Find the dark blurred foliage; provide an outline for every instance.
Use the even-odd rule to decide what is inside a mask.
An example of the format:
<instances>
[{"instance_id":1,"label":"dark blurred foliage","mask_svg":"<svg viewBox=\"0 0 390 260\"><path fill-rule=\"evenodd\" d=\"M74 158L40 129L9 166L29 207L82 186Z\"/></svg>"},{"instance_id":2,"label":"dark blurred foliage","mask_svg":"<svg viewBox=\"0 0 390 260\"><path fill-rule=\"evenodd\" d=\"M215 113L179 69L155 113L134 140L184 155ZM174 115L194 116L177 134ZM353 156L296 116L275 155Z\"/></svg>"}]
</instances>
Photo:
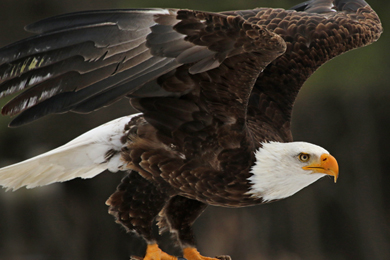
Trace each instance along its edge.
<instances>
[{"instance_id":1,"label":"dark blurred foliage","mask_svg":"<svg viewBox=\"0 0 390 260\"><path fill-rule=\"evenodd\" d=\"M293 125L295 139L315 143L326 148L338 159L341 171L338 183L334 184L331 178L321 180L288 199L275 203L250 208L234 209L210 207L195 224L200 251L206 255L230 254L235 260L256 259L336 259L370 259L381 260L390 259L390 177L388 165L390 159L389 146L390 107L389 38L385 32L378 42L368 47L348 53L326 64L306 83L297 101L294 112ZM106 172L90 180L77 180L30 190L22 189L15 192L0 191L0 260L105 260L128 259L130 254L142 255L145 245L142 240L134 235L125 233L124 229L114 223L112 216L108 215L104 202L115 189L123 174ZM207 10L251 9L255 7L266 6L288 8L297 4L299 0L147 0L64 0L60 1L42 0L0 0L0 45L3 46L29 35L21 29L25 25L45 17L68 12L92 9L146 7L177 7ZM88 115L67 114L48 117L26 126L14 129L6 128L10 118L0 117L0 165L4 166L59 146L86 131L109 120L132 112L126 99L110 107ZM386 0L369 0L370 5L379 13L386 30L389 19L390 2ZM175 254L181 254L165 236L160 239L164 249Z\"/></svg>"}]
</instances>

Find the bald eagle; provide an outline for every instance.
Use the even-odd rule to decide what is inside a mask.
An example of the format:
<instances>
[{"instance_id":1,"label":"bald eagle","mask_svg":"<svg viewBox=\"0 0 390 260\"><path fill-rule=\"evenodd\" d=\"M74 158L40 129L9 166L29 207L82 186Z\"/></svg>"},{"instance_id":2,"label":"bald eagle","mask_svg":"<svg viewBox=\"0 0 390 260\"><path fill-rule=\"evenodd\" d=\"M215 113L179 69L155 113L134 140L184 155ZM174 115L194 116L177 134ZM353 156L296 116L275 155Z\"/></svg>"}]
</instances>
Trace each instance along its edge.
<instances>
[{"instance_id":1,"label":"bald eagle","mask_svg":"<svg viewBox=\"0 0 390 260\"><path fill-rule=\"evenodd\" d=\"M331 175L336 182L338 175L338 165L335 158L319 146L303 142L293 142L290 126L292 108L301 86L314 71L327 61L347 51L370 44L378 39L382 31L381 23L377 15L364 0L311 0L293 7L289 10L265 8L217 13L176 9L145 9L90 11L62 15L46 19L27 26L26 30L38 34L0 49L0 98L23 90L2 108L3 115L16 116L9 125L20 126L49 114L69 112L87 113L108 105L124 97L129 98L132 106L141 112L111 121L84 134L63 146L33 158L0 170L0 185L8 189L30 188L78 178L91 178L107 169L112 172L127 171L127 175L107 201L110 213L129 231L134 231L147 241L146 260L172 260L178 258L161 251L151 230L154 219L162 232L168 230L176 235L184 257L189 260L216 259L202 257L197 250L191 226L208 205L228 207L240 207L266 203L288 197L324 176Z\"/></svg>"}]
</instances>

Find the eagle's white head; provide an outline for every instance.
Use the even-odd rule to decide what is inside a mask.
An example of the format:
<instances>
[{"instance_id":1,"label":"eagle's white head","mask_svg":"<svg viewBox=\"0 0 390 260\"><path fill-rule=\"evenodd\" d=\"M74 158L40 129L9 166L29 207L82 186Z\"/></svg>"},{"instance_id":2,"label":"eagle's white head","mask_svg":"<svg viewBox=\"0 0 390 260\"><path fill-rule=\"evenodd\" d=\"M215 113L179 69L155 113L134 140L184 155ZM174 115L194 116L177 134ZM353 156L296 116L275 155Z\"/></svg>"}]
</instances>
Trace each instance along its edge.
<instances>
[{"instance_id":1,"label":"eagle's white head","mask_svg":"<svg viewBox=\"0 0 390 260\"><path fill-rule=\"evenodd\" d=\"M290 196L324 176L329 175L333 176L336 183L338 175L338 165L336 159L327 152L324 148L305 142L292 142L288 143L271 142L267 143L262 143L263 147L256 151L256 162L251 171L252 175L249 179L252 185L249 193L256 197L262 197L264 201L270 201L285 198Z\"/></svg>"}]
</instances>

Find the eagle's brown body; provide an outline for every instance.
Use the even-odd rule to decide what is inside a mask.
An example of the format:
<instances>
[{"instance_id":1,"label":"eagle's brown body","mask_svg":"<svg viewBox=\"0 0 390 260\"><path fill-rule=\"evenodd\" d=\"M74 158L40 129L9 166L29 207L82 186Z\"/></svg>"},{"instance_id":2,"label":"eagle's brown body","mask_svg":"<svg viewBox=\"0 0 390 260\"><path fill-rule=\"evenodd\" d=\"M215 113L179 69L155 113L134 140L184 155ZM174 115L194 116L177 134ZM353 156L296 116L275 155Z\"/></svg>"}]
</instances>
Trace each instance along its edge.
<instances>
[{"instance_id":1,"label":"eagle's brown body","mask_svg":"<svg viewBox=\"0 0 390 260\"><path fill-rule=\"evenodd\" d=\"M43 51L41 55L27 50L22 56L18 45L6 47L0 54L8 54L2 61L0 93L4 95L27 87L31 88L3 107L3 113L13 115L22 112L12 125L19 125L50 113L73 112L88 112L106 105L125 95L131 99L132 106L144 114L131 118L121 140L124 146L120 152L129 173L107 202L111 214L129 230L135 231L152 244L155 239L151 232L152 221L158 216L160 229L178 232L179 242L185 247L196 245L190 227L207 205L234 207L248 206L263 203L263 198L251 195L251 169L256 161L255 152L262 147L263 142L292 142L290 123L293 104L302 85L313 72L327 61L349 50L370 44L378 39L382 31L380 20L371 7L361 0L316 0L299 5L290 10L263 8L250 10L215 13L169 9L126 12L116 11L83 13L55 18L32 25L27 29L48 35L31 43L51 42L50 33L57 32L65 37L72 35L72 27L81 29L73 34L82 38L83 26L92 20L89 30L105 31L105 26L92 26L101 18L106 22L106 15L118 16L109 32L118 35L118 39L95 39L96 32L84 40L71 42L54 50ZM64 60L70 62L59 68L45 71L45 67L52 68ZM61 23L71 17L74 22L65 26ZM109 151L106 155L108 161L117 151ZM24 66L13 64L13 60L24 61ZM139 30L132 30L132 23L139 24ZM50 55L59 62L51 64ZM135 37L135 43L123 39ZM33 72L40 76L32 80ZM125 49L137 43L135 48ZM87 20L80 19L84 14Z\"/></svg>"}]
</instances>

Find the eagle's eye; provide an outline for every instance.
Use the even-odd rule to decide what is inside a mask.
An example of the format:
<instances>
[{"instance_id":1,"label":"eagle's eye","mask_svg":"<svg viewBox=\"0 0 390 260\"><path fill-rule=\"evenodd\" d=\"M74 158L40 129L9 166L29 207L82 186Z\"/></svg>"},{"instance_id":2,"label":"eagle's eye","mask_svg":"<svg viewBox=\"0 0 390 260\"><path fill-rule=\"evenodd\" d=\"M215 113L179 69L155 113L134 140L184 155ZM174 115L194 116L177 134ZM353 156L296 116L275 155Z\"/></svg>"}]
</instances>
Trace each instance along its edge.
<instances>
[{"instance_id":1,"label":"eagle's eye","mask_svg":"<svg viewBox=\"0 0 390 260\"><path fill-rule=\"evenodd\" d=\"M298 157L301 162L305 162L309 161L310 157L310 155L305 153L300 153L298 156Z\"/></svg>"}]
</instances>

